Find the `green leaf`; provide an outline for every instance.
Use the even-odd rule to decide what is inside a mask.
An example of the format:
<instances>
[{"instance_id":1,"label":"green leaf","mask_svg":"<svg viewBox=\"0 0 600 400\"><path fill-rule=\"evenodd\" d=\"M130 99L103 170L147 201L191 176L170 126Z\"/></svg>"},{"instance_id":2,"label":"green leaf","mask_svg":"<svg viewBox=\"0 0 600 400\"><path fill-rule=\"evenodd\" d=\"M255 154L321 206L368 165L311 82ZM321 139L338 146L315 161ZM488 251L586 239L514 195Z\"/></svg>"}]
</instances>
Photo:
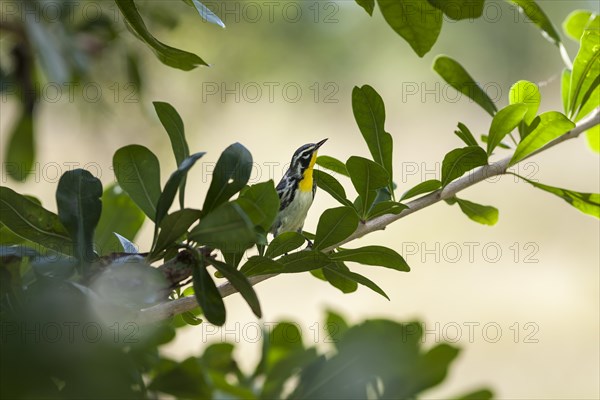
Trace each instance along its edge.
<instances>
[{"instance_id":1,"label":"green leaf","mask_svg":"<svg viewBox=\"0 0 600 400\"><path fill-rule=\"evenodd\" d=\"M347 199L345 191L342 185L332 176L323 171L317 170L313 171L314 178L319 188L329 193L332 197L343 205L347 206L351 206L353 204Z\"/></svg>"},{"instance_id":2,"label":"green leaf","mask_svg":"<svg viewBox=\"0 0 600 400\"><path fill-rule=\"evenodd\" d=\"M586 133L586 135L588 142L589 147L596 153L600 153L600 125L596 125L596 126L589 129Z\"/></svg>"},{"instance_id":3,"label":"green leaf","mask_svg":"<svg viewBox=\"0 0 600 400\"><path fill-rule=\"evenodd\" d=\"M113 168L120 187L128 193L131 198L150 219L155 221L156 215L156 206L161 193L160 182L160 168L158 159L150 150L143 146L137 145L130 145L121 148L114 153L113 160Z\"/></svg>"},{"instance_id":4,"label":"green leaf","mask_svg":"<svg viewBox=\"0 0 600 400\"><path fill-rule=\"evenodd\" d=\"M596 193L583 193L546 185L529 180L518 175L515 175L537 188L553 194L561 198L574 207L584 213L600 219L600 194Z\"/></svg>"},{"instance_id":5,"label":"green leaf","mask_svg":"<svg viewBox=\"0 0 600 400\"><path fill-rule=\"evenodd\" d=\"M199 152L191 155L183 160L175 172L173 172L167 181L161 194L160 195L156 208L156 226L155 233L157 232L158 226L166 215L173 202L179 187L189 171L194 165L198 159L199 159L206 154L203 152Z\"/></svg>"},{"instance_id":6,"label":"green leaf","mask_svg":"<svg viewBox=\"0 0 600 400\"><path fill-rule=\"evenodd\" d=\"M435 180L429 180L422 182L414 187L405 192L402 196L400 200L403 200L415 197L419 195L431 192L440 189L442 186L441 181L433 179Z\"/></svg>"},{"instance_id":7,"label":"green leaf","mask_svg":"<svg viewBox=\"0 0 600 400\"><path fill-rule=\"evenodd\" d=\"M68 231L74 244L75 257L83 263L91 262L95 257L93 244L94 232L100 218L102 210L102 203L100 199L102 195L102 183L88 171L81 169L77 169L63 173L57 186L56 197L59 218L62 224Z\"/></svg>"},{"instance_id":8,"label":"green leaf","mask_svg":"<svg viewBox=\"0 0 600 400\"><path fill-rule=\"evenodd\" d=\"M266 251L265 256L270 258L274 258L292 251L298 248L304 244L307 240L300 233L296 232L283 232L274 238L269 245Z\"/></svg>"},{"instance_id":9,"label":"green leaf","mask_svg":"<svg viewBox=\"0 0 600 400\"><path fill-rule=\"evenodd\" d=\"M187 71L195 68L199 65L208 65L201 58L194 54L168 46L156 39L148 30L133 0L120 0L115 2L125 19L126 24L135 35L139 39L148 45L162 63L171 67Z\"/></svg>"},{"instance_id":10,"label":"green leaf","mask_svg":"<svg viewBox=\"0 0 600 400\"><path fill-rule=\"evenodd\" d=\"M441 30L443 19L441 11L434 7L428 1L414 0L378 0L379 7L384 18L394 31L406 40L416 53L421 57L428 53L435 43Z\"/></svg>"},{"instance_id":11,"label":"green leaf","mask_svg":"<svg viewBox=\"0 0 600 400\"><path fill-rule=\"evenodd\" d=\"M341 175L349 177L348 172L344 163L337 159L333 157L329 156L317 156L316 164L331 171L335 172Z\"/></svg>"},{"instance_id":12,"label":"green leaf","mask_svg":"<svg viewBox=\"0 0 600 400\"><path fill-rule=\"evenodd\" d=\"M408 208L408 206L397 202L391 201L382 201L384 202L377 203L373 206L369 212L368 219L370 220L386 214L392 214L396 215L401 213L404 210Z\"/></svg>"},{"instance_id":13,"label":"green leaf","mask_svg":"<svg viewBox=\"0 0 600 400\"><path fill-rule=\"evenodd\" d=\"M252 222L239 205L234 203L224 203L200 220L200 223L189 233L188 238L201 244L227 252L235 252L244 250L251 246L254 242L255 237L254 226Z\"/></svg>"},{"instance_id":14,"label":"green leaf","mask_svg":"<svg viewBox=\"0 0 600 400\"><path fill-rule=\"evenodd\" d=\"M239 197L235 202L239 204L252 221L254 225L260 227L265 232L269 231L278 213L280 205L280 200L272 180L256 184L249 187L241 193Z\"/></svg>"},{"instance_id":15,"label":"green leaf","mask_svg":"<svg viewBox=\"0 0 600 400\"><path fill-rule=\"evenodd\" d=\"M450 204L458 203L459 206L462 212L466 215L472 220L481 224L488 225L492 226L496 224L498 220L499 213L497 209L491 206L482 205L465 200L454 197L455 198L447 202Z\"/></svg>"},{"instance_id":16,"label":"green leaf","mask_svg":"<svg viewBox=\"0 0 600 400\"><path fill-rule=\"evenodd\" d=\"M433 6L443 11L443 13L453 20L474 19L481 17L484 6L484 0L428 0Z\"/></svg>"},{"instance_id":17,"label":"green leaf","mask_svg":"<svg viewBox=\"0 0 600 400\"><path fill-rule=\"evenodd\" d=\"M458 127L459 129L454 132L467 146L477 146L478 144L475 138L469 129L463 124L459 122Z\"/></svg>"},{"instance_id":18,"label":"green leaf","mask_svg":"<svg viewBox=\"0 0 600 400\"><path fill-rule=\"evenodd\" d=\"M217 15L215 14L207 7L198 0L192 0L192 1L200 16L206 21L217 25L225 29L225 25Z\"/></svg>"},{"instance_id":19,"label":"green leaf","mask_svg":"<svg viewBox=\"0 0 600 400\"><path fill-rule=\"evenodd\" d=\"M0 186L0 222L13 233L24 239L64 254L70 254L73 246L70 236L57 215L47 210L35 202L9 188Z\"/></svg>"},{"instance_id":20,"label":"green leaf","mask_svg":"<svg viewBox=\"0 0 600 400\"><path fill-rule=\"evenodd\" d=\"M503 149L511 149L512 147L508 144L504 142L501 142L496 146ZM481 135L481 140L482 142L487 144L489 139L488 135Z\"/></svg>"},{"instance_id":21,"label":"green leaf","mask_svg":"<svg viewBox=\"0 0 600 400\"><path fill-rule=\"evenodd\" d=\"M516 104L521 103L525 104L528 108L523 120L528 125L530 125L536 116L541 101L541 97L537 84L528 81L522 80L517 82L510 88L509 95L509 100L510 104Z\"/></svg>"},{"instance_id":22,"label":"green leaf","mask_svg":"<svg viewBox=\"0 0 600 400\"><path fill-rule=\"evenodd\" d=\"M207 270L204 259L198 259L194 264L192 269L193 285L195 296L207 320L215 325L222 326L225 322L226 316L226 312L223 300L218 289Z\"/></svg>"},{"instance_id":23,"label":"green leaf","mask_svg":"<svg viewBox=\"0 0 600 400\"><path fill-rule=\"evenodd\" d=\"M466 95L478 104L493 117L497 111L496 106L486 93L476 82L464 68L455 60L447 56L438 56L434 62L433 69L450 85L462 94Z\"/></svg>"},{"instance_id":24,"label":"green leaf","mask_svg":"<svg viewBox=\"0 0 600 400\"><path fill-rule=\"evenodd\" d=\"M494 398L494 394L488 389L480 389L475 391L474 391L464 395L456 397L457 400L491 400Z\"/></svg>"},{"instance_id":25,"label":"green leaf","mask_svg":"<svg viewBox=\"0 0 600 400\"><path fill-rule=\"evenodd\" d=\"M33 114L25 111L19 117L16 124L11 133L8 145L6 148L5 159L2 163L2 167L10 177L17 181L23 182L32 171L35 158L34 127Z\"/></svg>"},{"instance_id":26,"label":"green leaf","mask_svg":"<svg viewBox=\"0 0 600 400\"><path fill-rule=\"evenodd\" d=\"M355 262L367 265L381 266L399 271L409 272L410 268L402 256L393 250L382 246L367 246L356 249L344 249L329 255L332 260L347 262Z\"/></svg>"},{"instance_id":27,"label":"green leaf","mask_svg":"<svg viewBox=\"0 0 600 400\"><path fill-rule=\"evenodd\" d=\"M321 268L330 264L331 260L325 254L320 251L314 250L302 251L286 255L277 260L278 262L283 265L283 273L299 273Z\"/></svg>"},{"instance_id":28,"label":"green leaf","mask_svg":"<svg viewBox=\"0 0 600 400\"><path fill-rule=\"evenodd\" d=\"M587 92L593 93L594 82L600 74L600 47L598 44L600 41L600 29L589 29L584 31L582 37L579 51L574 61L569 90L569 106L570 116L578 115L580 108L584 105L583 100Z\"/></svg>"},{"instance_id":29,"label":"green leaf","mask_svg":"<svg viewBox=\"0 0 600 400\"><path fill-rule=\"evenodd\" d=\"M192 224L199 220L201 214L199 210L191 209L182 209L165 216L160 225L160 232L153 251L152 254L157 254L164 250L172 244L179 240L187 231Z\"/></svg>"},{"instance_id":30,"label":"green leaf","mask_svg":"<svg viewBox=\"0 0 600 400\"><path fill-rule=\"evenodd\" d=\"M105 255L113 252L117 252L120 246L119 241L112 232L116 232L130 240L134 240L144 221L145 215L133 201L126 192L122 190L118 184L113 184L104 190L102 197L102 213L95 232L94 240L98 254Z\"/></svg>"},{"instance_id":31,"label":"green leaf","mask_svg":"<svg viewBox=\"0 0 600 400\"><path fill-rule=\"evenodd\" d=\"M500 110L494 117L490 126L487 144L487 154L491 155L493 151L499 144L505 136L512 132L520 123L524 118L530 107L522 103L518 103L516 104L511 104Z\"/></svg>"},{"instance_id":32,"label":"green leaf","mask_svg":"<svg viewBox=\"0 0 600 400\"><path fill-rule=\"evenodd\" d=\"M561 136L575 127L575 124L562 114L558 112L553 111L544 113L539 116L532 122L531 127L534 129L519 143L511 160L509 165L514 165L545 145L555 139Z\"/></svg>"},{"instance_id":33,"label":"green leaf","mask_svg":"<svg viewBox=\"0 0 600 400\"><path fill-rule=\"evenodd\" d=\"M584 30L588 25L595 15L591 11L585 10L574 10L567 16L562 25L564 31L568 37L575 41L579 43L580 39L583 34Z\"/></svg>"},{"instance_id":34,"label":"green leaf","mask_svg":"<svg viewBox=\"0 0 600 400\"><path fill-rule=\"evenodd\" d=\"M339 314L331 310L327 310L326 313L325 327L330 339L335 343L339 342L343 337L349 328L348 324L343 317Z\"/></svg>"},{"instance_id":35,"label":"green leaf","mask_svg":"<svg viewBox=\"0 0 600 400\"><path fill-rule=\"evenodd\" d=\"M271 274L275 274L284 272L284 268L282 264L267 257L261 256L251 256L248 260L239 270L246 276L250 276ZM297 233L295 232L285 232L288 233ZM283 234L279 236L278 237L282 236Z\"/></svg>"},{"instance_id":36,"label":"green leaf","mask_svg":"<svg viewBox=\"0 0 600 400\"><path fill-rule=\"evenodd\" d=\"M444 187L454 180L460 177L469 171L477 167L487 164L488 160L486 152L480 146L470 146L453 150L446 154L442 164L442 177L441 181L442 187Z\"/></svg>"},{"instance_id":37,"label":"green leaf","mask_svg":"<svg viewBox=\"0 0 600 400\"><path fill-rule=\"evenodd\" d=\"M205 379L205 373L198 359L194 357L190 357L180 363L162 358L159 362L156 375L147 388L153 391L157 391L169 394L177 398L188 398L207 399L212 397L212 391Z\"/></svg>"},{"instance_id":38,"label":"green leaf","mask_svg":"<svg viewBox=\"0 0 600 400\"><path fill-rule=\"evenodd\" d=\"M574 119L575 123L584 117L591 113L594 109L600 106L600 75L598 75L592 83L583 97L581 102L581 106Z\"/></svg>"},{"instance_id":39,"label":"green leaf","mask_svg":"<svg viewBox=\"0 0 600 400\"><path fill-rule=\"evenodd\" d=\"M571 77L571 71L565 67L561 76L561 96L563 105L564 113L567 114L569 113L569 92Z\"/></svg>"},{"instance_id":40,"label":"green leaf","mask_svg":"<svg viewBox=\"0 0 600 400\"><path fill-rule=\"evenodd\" d=\"M356 3L360 6L371 16L372 16L374 10L375 0L356 0Z\"/></svg>"},{"instance_id":41,"label":"green leaf","mask_svg":"<svg viewBox=\"0 0 600 400\"><path fill-rule=\"evenodd\" d=\"M228 200L245 186L249 180L252 168L252 155L244 146L239 143L235 143L223 151L215 167L209 189L207 193L202 212L204 216L209 213L214 209Z\"/></svg>"},{"instance_id":42,"label":"green leaf","mask_svg":"<svg viewBox=\"0 0 600 400\"><path fill-rule=\"evenodd\" d=\"M358 284L353 280L339 274L327 268L323 268L321 271L325 280L333 286L338 289L343 293L351 293L355 292L358 288ZM335 264L337 264L337 268L345 270L346 272L350 272L347 266L340 262Z\"/></svg>"},{"instance_id":43,"label":"green leaf","mask_svg":"<svg viewBox=\"0 0 600 400\"><path fill-rule=\"evenodd\" d=\"M371 207L377 196L377 189L385 187L390 183L389 176L385 169L378 164L363 157L353 156L348 159L346 166L351 176L351 180L357 192L362 200L362 206L359 212L362 218L366 218Z\"/></svg>"},{"instance_id":44,"label":"green leaf","mask_svg":"<svg viewBox=\"0 0 600 400\"><path fill-rule=\"evenodd\" d=\"M394 192L393 183L393 170L392 166L393 150L393 141L391 135L385 131L385 106L382 98L370 85L365 85L360 88L355 86L352 93L352 104L354 116L364 139L367 144L374 161L382 167L387 172L388 178L387 186L391 195Z\"/></svg>"},{"instance_id":45,"label":"green leaf","mask_svg":"<svg viewBox=\"0 0 600 400\"><path fill-rule=\"evenodd\" d=\"M365 277L359 274L344 270L343 268L339 268L336 264L330 264L323 269L329 269L328 273L339 275L340 277L352 280L364 286L365 286L389 300L390 300L386 293L376 284L372 281Z\"/></svg>"},{"instance_id":46,"label":"green leaf","mask_svg":"<svg viewBox=\"0 0 600 400\"><path fill-rule=\"evenodd\" d=\"M506 0L520 7L523 13L541 30L544 37L552 43L560 47L561 45L561 40L558 33L547 16L534 0Z\"/></svg>"},{"instance_id":47,"label":"green leaf","mask_svg":"<svg viewBox=\"0 0 600 400\"><path fill-rule=\"evenodd\" d=\"M333 246L341 242L355 232L359 223L359 219L352 207L340 207L329 209L324 211L319 220L313 247L316 250L324 249L328 247Z\"/></svg>"},{"instance_id":48,"label":"green leaf","mask_svg":"<svg viewBox=\"0 0 600 400\"><path fill-rule=\"evenodd\" d=\"M263 317L259 301L253 287L244 274L227 264L216 260L212 260L211 263L238 291L246 301L255 315L259 318Z\"/></svg>"},{"instance_id":49,"label":"green leaf","mask_svg":"<svg viewBox=\"0 0 600 400\"><path fill-rule=\"evenodd\" d=\"M176 162L178 166L190 155L189 148L186 140L183 121L177 111L169 103L161 102L153 102L155 110L161 122L169 136ZM184 209L184 200L186 179L184 179L181 184L179 189L180 197L180 207Z\"/></svg>"}]
</instances>

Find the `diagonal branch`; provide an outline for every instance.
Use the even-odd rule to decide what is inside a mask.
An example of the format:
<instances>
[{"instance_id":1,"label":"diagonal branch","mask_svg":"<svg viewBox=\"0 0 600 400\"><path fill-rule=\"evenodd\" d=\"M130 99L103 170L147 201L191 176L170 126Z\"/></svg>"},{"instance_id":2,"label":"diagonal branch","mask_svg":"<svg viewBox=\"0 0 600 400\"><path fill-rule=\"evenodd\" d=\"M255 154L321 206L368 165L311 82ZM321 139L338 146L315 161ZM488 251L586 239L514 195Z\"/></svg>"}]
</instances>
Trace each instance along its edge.
<instances>
[{"instance_id":1,"label":"diagonal branch","mask_svg":"<svg viewBox=\"0 0 600 400\"><path fill-rule=\"evenodd\" d=\"M509 166L512 155L493 163L474 170L467 175L452 182L444 188L407 203L408 208L404 210L399 214L386 214L360 224L355 232L343 241L333 246L323 249L324 253L352 241L372 232L383 229L390 224L415 212L452 197L463 190L487 179L494 176L505 174ZM198 306L194 296L189 296L141 310L136 318L139 323L149 323L163 320L190 310ZM551 148L567 140L578 137L582 133L591 128L600 124L600 107L596 107L592 113L578 123L575 128L554 140L527 156L521 161ZM238 291L229 282L218 286L222 297L226 297ZM250 277L249 280L253 286L277 275L275 274Z\"/></svg>"}]
</instances>

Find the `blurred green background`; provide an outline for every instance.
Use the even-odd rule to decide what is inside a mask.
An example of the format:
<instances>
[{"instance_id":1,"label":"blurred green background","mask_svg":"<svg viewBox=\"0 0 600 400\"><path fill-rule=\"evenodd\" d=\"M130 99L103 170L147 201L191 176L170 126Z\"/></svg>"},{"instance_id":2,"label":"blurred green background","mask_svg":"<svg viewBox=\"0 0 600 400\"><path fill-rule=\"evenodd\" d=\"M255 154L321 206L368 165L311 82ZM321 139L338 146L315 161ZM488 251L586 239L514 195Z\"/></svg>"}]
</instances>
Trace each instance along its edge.
<instances>
[{"instance_id":1,"label":"blurred green background","mask_svg":"<svg viewBox=\"0 0 600 400\"><path fill-rule=\"evenodd\" d=\"M423 180L438 178L443 154L461 144L452 133L459 120L477 134L486 133L491 118L476 105L444 84L430 68L436 55L445 54L455 58L484 86L500 108L508 103L508 88L520 78L538 83L543 97L540 111L561 110L560 77L563 66L559 53L515 7L503 1L487 1L483 19L455 22L446 18L439 41L422 60L384 21L377 8L372 19L352 1L253 2L204 2L226 23L226 30L205 22L183 2L139 2L142 15L178 15L178 19L148 26L161 41L197 53L212 66L184 72L161 65L149 50L124 31L140 58L141 91L132 90L124 70L125 54L117 48L99 52L92 64L91 80L71 100L65 87L57 98L43 79L36 129L38 160L34 172L23 185L13 182L2 172L2 183L22 193L37 195L47 209L56 210L54 193L60 174L73 166L85 167L107 184L115 181L111 166L112 154L120 147L134 142L149 147L161 160L163 183L175 166L168 140L152 109L152 101L168 101L182 114L191 151L208 151L188 180L187 203L200 208L214 164L224 147L238 140L252 152L256 164L250 183L272 179L278 182L294 150L302 144L330 138L320 152L346 161L349 156L369 154L353 119L350 99L353 86L370 84L386 101L386 127L394 139L395 178L399 194ZM346 296L308 274L283 276L261 283L257 289L267 323L289 318L300 322L305 336L324 346L326 339L321 321L325 307L341 311L353 322L376 317L406 320L418 318L425 322L427 344L453 340L465 349L445 384L427 397L438 398L486 383L495 389L498 398L591 399L600 398L600 275L600 222L564 205L561 201L509 176L488 181L466 191L461 197L500 208L500 222L492 228L472 223L455 207L439 204L360 240L360 245L377 244L388 246L403 254L413 270L407 274L376 268L366 273L390 295L391 302L364 289ZM600 162L580 137L521 164L518 172L531 180L584 192L600 192ZM256 360L255 328L257 323L239 295L226 298L229 320L221 330L205 324L183 329L164 352L179 359L199 352L206 342L226 340L239 342L238 352L249 368ZM539 0L540 5L558 28L570 11L581 8L599 11L597 1ZM2 156L17 112L15 97L2 93L0 128ZM304 229L314 231L319 213L336 204L326 193L319 192ZM152 233L148 223L137 240L142 249L150 245ZM113 2L100 2L101 9L111 18L119 18ZM564 38L572 59L577 45ZM1 54L7 54L3 37Z\"/></svg>"}]
</instances>

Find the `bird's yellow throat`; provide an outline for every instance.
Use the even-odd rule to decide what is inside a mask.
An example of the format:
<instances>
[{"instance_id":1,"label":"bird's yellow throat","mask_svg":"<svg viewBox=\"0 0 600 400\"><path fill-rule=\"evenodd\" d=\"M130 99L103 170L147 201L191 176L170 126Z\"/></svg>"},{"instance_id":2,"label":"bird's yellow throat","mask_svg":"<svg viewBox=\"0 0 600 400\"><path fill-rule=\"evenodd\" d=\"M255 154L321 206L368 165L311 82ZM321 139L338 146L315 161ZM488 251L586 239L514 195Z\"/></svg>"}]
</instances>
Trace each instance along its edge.
<instances>
[{"instance_id":1,"label":"bird's yellow throat","mask_svg":"<svg viewBox=\"0 0 600 400\"><path fill-rule=\"evenodd\" d=\"M317 156L317 152L315 151L312 156L309 166L303 173L303 179L299 183L299 190L305 192L311 192L313 189L313 168L315 164Z\"/></svg>"}]
</instances>

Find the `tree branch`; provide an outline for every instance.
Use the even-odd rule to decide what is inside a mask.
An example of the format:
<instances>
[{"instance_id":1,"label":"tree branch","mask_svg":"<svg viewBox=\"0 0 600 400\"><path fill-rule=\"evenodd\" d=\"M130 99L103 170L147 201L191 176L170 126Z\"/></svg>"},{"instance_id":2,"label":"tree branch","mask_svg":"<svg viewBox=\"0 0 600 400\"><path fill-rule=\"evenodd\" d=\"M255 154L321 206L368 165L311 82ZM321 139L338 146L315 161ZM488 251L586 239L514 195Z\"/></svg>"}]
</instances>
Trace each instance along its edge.
<instances>
[{"instance_id":1,"label":"tree branch","mask_svg":"<svg viewBox=\"0 0 600 400\"><path fill-rule=\"evenodd\" d=\"M512 156L511 156L472 171L466 175L450 183L446 187L407 203L408 208L396 215L389 213L360 224L355 232L343 241L333 246L323 249L323 252L328 252L344 244L360 238L369 233L383 229L390 224L415 212L452 197L463 190L487 179L494 176L505 174L509 166ZM137 322L142 324L160 321L193 309L198 306L195 296L189 296L141 310L137 316ZM585 118L578 122L575 128L537 150L529 155L521 161L551 148L567 140L575 138L590 128L600 124L600 107L598 107ZM223 298L238 291L228 282L219 286L219 290ZM249 281L254 285L278 275L276 274L249 277Z\"/></svg>"}]
</instances>

